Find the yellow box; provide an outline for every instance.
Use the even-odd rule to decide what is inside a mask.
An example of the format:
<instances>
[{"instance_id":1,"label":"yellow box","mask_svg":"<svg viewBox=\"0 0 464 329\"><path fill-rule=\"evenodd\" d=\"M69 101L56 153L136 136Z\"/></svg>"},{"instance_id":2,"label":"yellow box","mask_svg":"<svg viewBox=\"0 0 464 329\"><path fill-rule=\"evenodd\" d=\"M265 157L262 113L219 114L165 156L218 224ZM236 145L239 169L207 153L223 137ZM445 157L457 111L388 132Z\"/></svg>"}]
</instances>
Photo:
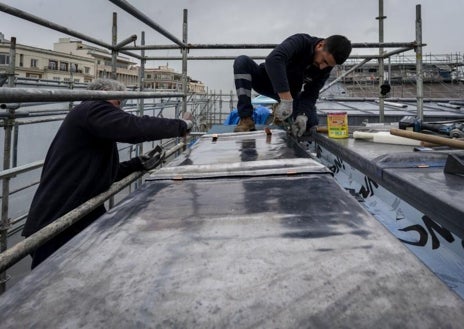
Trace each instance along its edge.
<instances>
[{"instance_id":1,"label":"yellow box","mask_svg":"<svg viewBox=\"0 0 464 329\"><path fill-rule=\"evenodd\" d=\"M349 137L347 112L331 112L333 113L328 113L327 118L328 136L331 138L347 138Z\"/></svg>"}]
</instances>

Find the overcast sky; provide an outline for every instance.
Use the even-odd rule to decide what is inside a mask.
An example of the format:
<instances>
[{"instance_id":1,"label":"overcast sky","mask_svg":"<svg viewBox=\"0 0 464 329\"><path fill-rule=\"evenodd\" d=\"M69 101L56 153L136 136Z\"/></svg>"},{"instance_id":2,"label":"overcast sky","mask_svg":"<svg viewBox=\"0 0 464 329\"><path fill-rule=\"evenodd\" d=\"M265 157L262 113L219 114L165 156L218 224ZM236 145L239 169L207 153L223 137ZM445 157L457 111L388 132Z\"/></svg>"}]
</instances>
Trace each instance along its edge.
<instances>
[{"instance_id":1,"label":"overcast sky","mask_svg":"<svg viewBox=\"0 0 464 329\"><path fill-rule=\"evenodd\" d=\"M295 33L304 32L315 36L324 37L334 34L344 34L353 42L379 42L378 27L379 0L233 0L229 1L215 0L129 0L131 4L179 39L182 39L182 25L183 9L188 9L188 43L279 43L288 36ZM384 24L384 42L412 42L415 38L415 25L416 5L420 3L422 10L423 31L424 53L441 54L464 53L463 36L464 0L384 0L384 14L387 18ZM123 40L133 34L140 36L141 31L145 31L146 44L174 44L169 40L107 0L0 0L4 4L14 7L110 44L111 38L112 12L118 12L118 41ZM14 36L18 43L49 49L53 49L53 43L65 35L0 11L0 31L9 39ZM211 89L228 92L233 88L232 61L191 61L188 67L189 76L202 81ZM228 50L226 55L253 54L267 54L270 50L242 50ZM147 52L147 56L180 56L179 50ZM222 55L224 51L203 50L190 53L195 56ZM377 49L354 49L352 54L378 53ZM180 72L181 65L179 61L173 61L168 64ZM150 67L166 65L164 61L146 63Z\"/></svg>"}]
</instances>

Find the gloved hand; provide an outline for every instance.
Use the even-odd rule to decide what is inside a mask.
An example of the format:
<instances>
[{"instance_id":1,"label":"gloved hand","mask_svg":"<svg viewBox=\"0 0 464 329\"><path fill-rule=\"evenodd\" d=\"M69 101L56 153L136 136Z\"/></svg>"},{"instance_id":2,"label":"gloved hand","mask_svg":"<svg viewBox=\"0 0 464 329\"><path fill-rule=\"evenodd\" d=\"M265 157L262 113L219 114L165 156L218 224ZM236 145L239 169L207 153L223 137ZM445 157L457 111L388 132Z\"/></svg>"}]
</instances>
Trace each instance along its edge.
<instances>
[{"instance_id":1,"label":"gloved hand","mask_svg":"<svg viewBox=\"0 0 464 329\"><path fill-rule=\"evenodd\" d=\"M306 115L302 114L303 115L298 115L294 121L291 128L292 132L292 135L295 137L301 137L305 132L308 119Z\"/></svg>"},{"instance_id":2,"label":"gloved hand","mask_svg":"<svg viewBox=\"0 0 464 329\"><path fill-rule=\"evenodd\" d=\"M164 159L165 155L165 150L159 145L157 145L154 149L147 153L140 156L139 157L141 163L145 170L150 170L154 168L160 164Z\"/></svg>"},{"instance_id":3,"label":"gloved hand","mask_svg":"<svg viewBox=\"0 0 464 329\"><path fill-rule=\"evenodd\" d=\"M187 132L191 132L190 131L193 127L193 117L191 113L189 112L184 112L182 116L182 120L186 123L187 127Z\"/></svg>"},{"instance_id":4,"label":"gloved hand","mask_svg":"<svg viewBox=\"0 0 464 329\"><path fill-rule=\"evenodd\" d=\"M289 117L290 117L293 111L293 100L289 100L281 99L280 103L278 105L275 110L274 115L274 117L281 121L283 121Z\"/></svg>"}]
</instances>

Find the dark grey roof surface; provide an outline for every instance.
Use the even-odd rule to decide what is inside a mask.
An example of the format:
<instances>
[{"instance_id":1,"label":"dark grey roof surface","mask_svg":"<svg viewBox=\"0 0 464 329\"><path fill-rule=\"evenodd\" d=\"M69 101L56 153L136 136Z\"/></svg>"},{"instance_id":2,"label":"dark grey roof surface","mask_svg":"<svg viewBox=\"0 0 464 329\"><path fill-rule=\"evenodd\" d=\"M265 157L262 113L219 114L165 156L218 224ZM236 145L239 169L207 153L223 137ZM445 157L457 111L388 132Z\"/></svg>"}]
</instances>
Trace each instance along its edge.
<instances>
[{"instance_id":1,"label":"dark grey roof surface","mask_svg":"<svg viewBox=\"0 0 464 329\"><path fill-rule=\"evenodd\" d=\"M259 131L231 136L205 136L175 163L159 171L170 172L174 164L195 170L194 166L213 166L227 157L231 165L246 153L247 162L258 161L257 171L265 165L259 161L278 161L281 169L288 154L291 161L285 173L277 171L267 175L244 176L238 171L231 170L220 177L187 179L182 176L149 181L39 266L28 276L0 297L1 328L460 328L464 322L464 302L433 274L351 196L336 183L328 170L310 158L298 156L298 146L281 131L274 131L271 137ZM300 162L308 164L309 170L295 173L294 166ZM263 155L271 151L271 160Z\"/></svg>"}]
</instances>

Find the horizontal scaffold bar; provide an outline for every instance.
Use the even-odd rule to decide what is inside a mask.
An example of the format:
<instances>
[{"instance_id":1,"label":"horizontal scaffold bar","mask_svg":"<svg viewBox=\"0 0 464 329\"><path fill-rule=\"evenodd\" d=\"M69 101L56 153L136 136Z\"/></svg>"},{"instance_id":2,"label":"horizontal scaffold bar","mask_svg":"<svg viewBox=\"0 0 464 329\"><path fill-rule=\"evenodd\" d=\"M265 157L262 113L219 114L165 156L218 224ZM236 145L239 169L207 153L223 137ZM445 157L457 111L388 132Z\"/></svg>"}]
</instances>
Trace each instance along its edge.
<instances>
[{"instance_id":1,"label":"horizontal scaffold bar","mask_svg":"<svg viewBox=\"0 0 464 329\"><path fill-rule=\"evenodd\" d=\"M124 91L101 91L79 90L66 90L48 89L26 88L0 88L0 103L34 102L49 101L71 101L94 100L125 99L157 98L174 97L182 97L183 93L170 93L148 92Z\"/></svg>"},{"instance_id":2,"label":"horizontal scaffold bar","mask_svg":"<svg viewBox=\"0 0 464 329\"><path fill-rule=\"evenodd\" d=\"M185 47L189 49L270 49L275 48L278 44L266 43L268 44L187 44ZM403 47L412 48L416 47L416 42L401 42L379 43L370 43L366 42L364 43L352 43L352 48L377 48L381 47L386 48L398 48ZM128 50L162 50L179 49L182 47L178 45L144 45L139 46L126 46L121 49Z\"/></svg>"}]
</instances>

